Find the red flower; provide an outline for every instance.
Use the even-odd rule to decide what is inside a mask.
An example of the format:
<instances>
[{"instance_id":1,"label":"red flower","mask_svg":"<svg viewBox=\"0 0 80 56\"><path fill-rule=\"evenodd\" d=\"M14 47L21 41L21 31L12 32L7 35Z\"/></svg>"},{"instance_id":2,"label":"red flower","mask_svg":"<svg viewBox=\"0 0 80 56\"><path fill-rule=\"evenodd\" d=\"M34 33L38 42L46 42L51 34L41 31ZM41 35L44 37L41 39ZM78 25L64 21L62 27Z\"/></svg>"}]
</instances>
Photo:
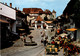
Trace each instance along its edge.
<instances>
[{"instance_id":1,"label":"red flower","mask_svg":"<svg viewBox=\"0 0 80 56\"><path fill-rule=\"evenodd\" d=\"M69 52L69 54L70 54L70 53Z\"/></svg>"},{"instance_id":2,"label":"red flower","mask_svg":"<svg viewBox=\"0 0 80 56\"><path fill-rule=\"evenodd\" d=\"M74 51L74 48L73 49Z\"/></svg>"},{"instance_id":3,"label":"red flower","mask_svg":"<svg viewBox=\"0 0 80 56\"><path fill-rule=\"evenodd\" d=\"M50 43L55 44L54 40L53 42Z\"/></svg>"},{"instance_id":4,"label":"red flower","mask_svg":"<svg viewBox=\"0 0 80 56\"><path fill-rule=\"evenodd\" d=\"M77 54L79 54L78 52Z\"/></svg>"}]
</instances>

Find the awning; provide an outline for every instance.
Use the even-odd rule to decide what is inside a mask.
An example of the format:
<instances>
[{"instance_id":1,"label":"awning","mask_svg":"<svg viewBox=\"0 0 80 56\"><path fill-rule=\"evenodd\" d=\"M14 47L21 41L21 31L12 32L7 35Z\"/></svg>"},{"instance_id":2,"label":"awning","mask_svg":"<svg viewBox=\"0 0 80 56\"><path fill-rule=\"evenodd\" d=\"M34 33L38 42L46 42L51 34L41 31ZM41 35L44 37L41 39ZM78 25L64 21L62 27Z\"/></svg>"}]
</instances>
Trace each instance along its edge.
<instances>
[{"instance_id":1,"label":"awning","mask_svg":"<svg viewBox=\"0 0 80 56\"><path fill-rule=\"evenodd\" d=\"M69 35L65 33L63 33L59 35L59 36L63 37Z\"/></svg>"},{"instance_id":2,"label":"awning","mask_svg":"<svg viewBox=\"0 0 80 56\"><path fill-rule=\"evenodd\" d=\"M78 30L76 28L73 28L69 29L65 29L68 31L73 31Z\"/></svg>"},{"instance_id":3,"label":"awning","mask_svg":"<svg viewBox=\"0 0 80 56\"><path fill-rule=\"evenodd\" d=\"M52 23L52 21L44 21L47 23Z\"/></svg>"},{"instance_id":4,"label":"awning","mask_svg":"<svg viewBox=\"0 0 80 56\"><path fill-rule=\"evenodd\" d=\"M0 19L0 22L5 23L10 23L6 20Z\"/></svg>"},{"instance_id":5,"label":"awning","mask_svg":"<svg viewBox=\"0 0 80 56\"><path fill-rule=\"evenodd\" d=\"M24 31L26 29L20 29L18 30Z\"/></svg>"}]
</instances>

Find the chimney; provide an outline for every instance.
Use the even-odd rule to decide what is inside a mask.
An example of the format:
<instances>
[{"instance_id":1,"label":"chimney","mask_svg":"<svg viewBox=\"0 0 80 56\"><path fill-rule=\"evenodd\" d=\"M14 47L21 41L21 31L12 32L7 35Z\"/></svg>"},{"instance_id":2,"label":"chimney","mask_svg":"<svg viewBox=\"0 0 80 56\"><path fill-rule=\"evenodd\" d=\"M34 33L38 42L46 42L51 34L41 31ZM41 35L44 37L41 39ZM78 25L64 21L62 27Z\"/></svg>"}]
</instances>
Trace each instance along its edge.
<instances>
[{"instance_id":1,"label":"chimney","mask_svg":"<svg viewBox=\"0 0 80 56\"><path fill-rule=\"evenodd\" d=\"M7 3L4 4L7 5Z\"/></svg>"},{"instance_id":2,"label":"chimney","mask_svg":"<svg viewBox=\"0 0 80 56\"><path fill-rule=\"evenodd\" d=\"M10 7L12 7L12 3L10 3Z\"/></svg>"}]
</instances>

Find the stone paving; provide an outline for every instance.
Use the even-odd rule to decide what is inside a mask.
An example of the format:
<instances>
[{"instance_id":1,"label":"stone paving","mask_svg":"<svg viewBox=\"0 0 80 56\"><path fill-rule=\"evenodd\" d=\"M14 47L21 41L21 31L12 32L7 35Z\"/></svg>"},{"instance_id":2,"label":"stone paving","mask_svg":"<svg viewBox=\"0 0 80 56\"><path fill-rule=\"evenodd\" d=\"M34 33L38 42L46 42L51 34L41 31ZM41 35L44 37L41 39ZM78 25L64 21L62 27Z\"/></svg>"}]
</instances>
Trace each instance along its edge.
<instances>
[{"instance_id":1,"label":"stone paving","mask_svg":"<svg viewBox=\"0 0 80 56\"><path fill-rule=\"evenodd\" d=\"M28 53L26 51L31 50L36 48L38 49L38 47L42 46L43 44L41 44L41 39L42 37L41 36L42 29L35 29L35 30L31 30L32 33L30 34L32 36L35 37L33 38L33 41L35 41L38 44L37 46L22 46L22 47L14 47L14 46L1 50L0 50L1 53L0 54L1 54L1 56L11 56L12 54L19 53L19 52L22 52L25 51L25 53ZM40 52L38 52L37 56L63 56L63 49L60 50L60 52L58 52L58 55L45 55L45 48L44 48ZM50 32L50 30L46 31L46 33L48 36L50 36L50 37L53 36L53 33L55 34L55 32ZM28 38L29 35L26 37L26 41L30 41L30 39ZM19 43L20 44L21 43L16 41L16 43ZM20 39L18 41L20 41ZM47 34L50 34L50 35ZM51 35L51 36L50 36ZM13 56L14 56L14 55Z\"/></svg>"},{"instance_id":2,"label":"stone paving","mask_svg":"<svg viewBox=\"0 0 80 56\"><path fill-rule=\"evenodd\" d=\"M43 38L41 37L41 33L43 31L42 29L35 29L35 30L31 30L31 34L26 37L26 41L30 41L30 39L27 37L31 35L31 36L33 36L33 41L35 41L38 44L37 46L22 46L22 47L15 47L15 44L12 47L6 48L6 49L0 50L1 51L1 54L2 56L9 56L10 54L13 54L17 52L21 52L21 51L29 50L38 47L43 44L41 44L41 39ZM48 37L50 37L53 36L53 34L54 32L50 32L50 29L49 29L45 32L47 36L48 35ZM16 44L19 44L19 45L21 44L22 45L22 44L25 44L20 39L15 42ZM52 35L50 36L50 35ZM22 43L22 44L21 44Z\"/></svg>"},{"instance_id":3,"label":"stone paving","mask_svg":"<svg viewBox=\"0 0 80 56\"><path fill-rule=\"evenodd\" d=\"M32 33L29 35L32 35L34 37L33 40L34 41L38 44L37 46L25 46L19 47L15 47L15 45L14 45L11 47L0 50L1 54L0 52L1 56L9 56L7 55L11 54L22 51L27 50L38 47L40 45L41 38L40 34L41 30L31 30ZM20 41L20 39L16 41L16 45L17 44L23 43ZM27 35L26 40L29 41L31 40L29 39ZM38 39L39 37L40 39ZM37 32L37 33L36 34L36 32ZM35 41L35 40L36 40L37 41Z\"/></svg>"},{"instance_id":4,"label":"stone paving","mask_svg":"<svg viewBox=\"0 0 80 56\"><path fill-rule=\"evenodd\" d=\"M45 49L37 56L64 56L63 53L64 55L63 50L62 48L59 52L50 54L45 54Z\"/></svg>"}]
</instances>

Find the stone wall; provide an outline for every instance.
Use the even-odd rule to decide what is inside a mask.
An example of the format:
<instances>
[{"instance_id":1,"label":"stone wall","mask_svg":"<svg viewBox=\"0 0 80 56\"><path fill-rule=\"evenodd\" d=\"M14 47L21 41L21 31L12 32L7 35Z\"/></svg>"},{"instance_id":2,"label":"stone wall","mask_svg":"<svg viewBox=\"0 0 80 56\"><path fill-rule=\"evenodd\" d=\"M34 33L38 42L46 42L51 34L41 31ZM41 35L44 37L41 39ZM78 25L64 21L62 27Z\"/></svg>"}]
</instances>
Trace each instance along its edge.
<instances>
[{"instance_id":1,"label":"stone wall","mask_svg":"<svg viewBox=\"0 0 80 56\"><path fill-rule=\"evenodd\" d=\"M77 32L77 38L80 42L80 29L78 29Z\"/></svg>"}]
</instances>

